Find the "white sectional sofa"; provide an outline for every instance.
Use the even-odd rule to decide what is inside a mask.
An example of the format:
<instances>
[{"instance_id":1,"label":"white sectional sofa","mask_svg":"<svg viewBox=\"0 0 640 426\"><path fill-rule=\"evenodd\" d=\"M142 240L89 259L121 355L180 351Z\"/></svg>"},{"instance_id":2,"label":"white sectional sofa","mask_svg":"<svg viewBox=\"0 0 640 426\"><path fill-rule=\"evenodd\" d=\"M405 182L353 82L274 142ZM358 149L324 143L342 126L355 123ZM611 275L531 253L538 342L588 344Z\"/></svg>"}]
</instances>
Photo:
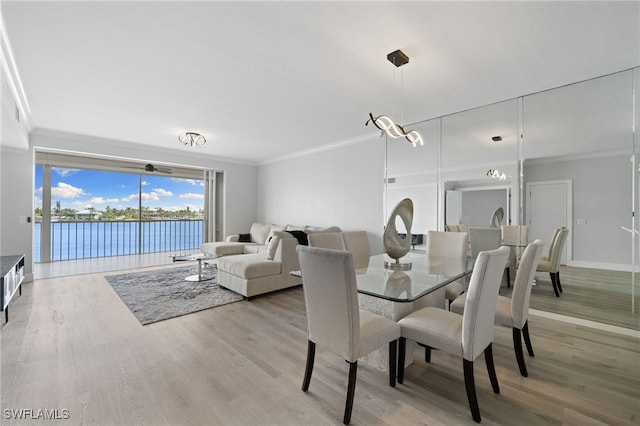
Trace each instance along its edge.
<instances>
[{"instance_id":1,"label":"white sectional sofa","mask_svg":"<svg viewBox=\"0 0 640 426\"><path fill-rule=\"evenodd\" d=\"M291 276L289 272L300 269L296 249L299 242L294 233L300 238L307 238L305 233L339 231L339 227L323 228L304 226L280 225L253 223L248 234L228 235L224 242L212 242L202 244L201 251L206 254L213 254L221 256L217 261L218 265L218 284L222 287L227 288L249 298L265 293L302 284L300 278ZM300 233L295 231L305 231Z\"/></svg>"}]
</instances>

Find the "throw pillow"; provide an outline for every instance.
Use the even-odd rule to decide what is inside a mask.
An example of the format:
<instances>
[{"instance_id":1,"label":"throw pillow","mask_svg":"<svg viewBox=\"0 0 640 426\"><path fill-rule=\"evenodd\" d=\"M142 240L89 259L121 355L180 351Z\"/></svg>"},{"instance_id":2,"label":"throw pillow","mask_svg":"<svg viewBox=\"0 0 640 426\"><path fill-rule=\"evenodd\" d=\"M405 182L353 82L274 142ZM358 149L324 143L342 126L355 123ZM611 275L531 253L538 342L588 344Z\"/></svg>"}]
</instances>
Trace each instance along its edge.
<instances>
[{"instance_id":1,"label":"throw pillow","mask_svg":"<svg viewBox=\"0 0 640 426\"><path fill-rule=\"evenodd\" d=\"M308 245L308 239L307 235L304 231L296 230L292 230L288 231L285 232L287 232L295 237L300 245Z\"/></svg>"},{"instance_id":2,"label":"throw pillow","mask_svg":"<svg viewBox=\"0 0 640 426\"><path fill-rule=\"evenodd\" d=\"M251 242L251 234L249 233L245 233L247 234L239 234L238 241L239 242Z\"/></svg>"},{"instance_id":3,"label":"throw pillow","mask_svg":"<svg viewBox=\"0 0 640 426\"><path fill-rule=\"evenodd\" d=\"M268 260L272 260L274 259L278 244L280 240L280 237L276 234L271 237L268 243L267 248L267 258Z\"/></svg>"}]
</instances>

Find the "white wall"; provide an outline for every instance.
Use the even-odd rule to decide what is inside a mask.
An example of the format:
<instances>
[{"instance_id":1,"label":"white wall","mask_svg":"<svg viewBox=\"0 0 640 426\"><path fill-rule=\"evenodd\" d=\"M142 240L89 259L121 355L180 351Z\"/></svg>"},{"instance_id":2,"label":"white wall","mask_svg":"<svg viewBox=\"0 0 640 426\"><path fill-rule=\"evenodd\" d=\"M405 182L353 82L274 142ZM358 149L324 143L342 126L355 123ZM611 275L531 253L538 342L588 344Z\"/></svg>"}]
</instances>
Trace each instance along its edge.
<instances>
[{"instance_id":1,"label":"white wall","mask_svg":"<svg viewBox=\"0 0 640 426\"><path fill-rule=\"evenodd\" d=\"M572 258L569 265L591 267L606 267L614 269L613 265L629 265L631 261L631 241L630 234L622 230L621 226L631 227L632 197L632 165L629 154L594 158L574 159L558 159L554 161L524 163L525 188L527 182L549 181L567 179L572 179L573 206L572 231L568 236L567 244L572 244Z\"/></svg>"},{"instance_id":2,"label":"white wall","mask_svg":"<svg viewBox=\"0 0 640 426\"><path fill-rule=\"evenodd\" d=\"M365 230L369 232L370 245L373 253L381 253L384 222L383 202L384 180L384 160L383 141L376 136L359 142L336 146L330 149L262 165L258 168L258 220L267 223L322 226L338 225L344 230Z\"/></svg>"},{"instance_id":3,"label":"white wall","mask_svg":"<svg viewBox=\"0 0 640 426\"><path fill-rule=\"evenodd\" d=\"M33 216L33 183L34 177L33 158L29 151L16 152L3 150L0 155L0 255L25 254L25 280L30 282L33 278L32 223L26 223L25 218Z\"/></svg>"}]
</instances>

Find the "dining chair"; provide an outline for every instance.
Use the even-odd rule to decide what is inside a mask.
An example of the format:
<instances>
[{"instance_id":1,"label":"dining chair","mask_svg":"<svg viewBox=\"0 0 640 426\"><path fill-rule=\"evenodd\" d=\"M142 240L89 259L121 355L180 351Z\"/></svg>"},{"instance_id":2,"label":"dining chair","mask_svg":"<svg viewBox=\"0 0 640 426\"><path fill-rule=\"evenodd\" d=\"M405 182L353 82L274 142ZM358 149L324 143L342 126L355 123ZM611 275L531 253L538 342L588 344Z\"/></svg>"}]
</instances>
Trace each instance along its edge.
<instances>
[{"instance_id":1,"label":"dining chair","mask_svg":"<svg viewBox=\"0 0 640 426\"><path fill-rule=\"evenodd\" d=\"M297 249L301 268L308 326L308 344L306 365L302 389L305 393L309 389L314 363L316 345L322 346L331 352L345 359L349 365L349 371L347 393L343 422L349 425L352 411L356 381L358 359L383 345L388 344L389 358L389 383L392 388L396 386L397 342L400 336L400 326L392 320L370 312L359 310L355 271L352 253L345 251L317 248L299 245Z\"/></svg>"},{"instance_id":2,"label":"dining chair","mask_svg":"<svg viewBox=\"0 0 640 426\"><path fill-rule=\"evenodd\" d=\"M342 235L344 241L345 249L352 253L355 267L357 269L366 268L369 263L369 259L371 255L367 231L344 231Z\"/></svg>"},{"instance_id":3,"label":"dining chair","mask_svg":"<svg viewBox=\"0 0 640 426\"><path fill-rule=\"evenodd\" d=\"M480 252L495 249L502 246L502 232L500 228L470 227L469 230L469 239L471 247L472 257L475 259ZM505 270L507 282L507 287L510 287L510 278L511 258L509 258L506 265Z\"/></svg>"},{"instance_id":4,"label":"dining chair","mask_svg":"<svg viewBox=\"0 0 640 426\"><path fill-rule=\"evenodd\" d=\"M528 314L531 290L536 269L544 243L541 239L537 239L525 248L517 270L511 297L498 296L496 308L495 323L512 328L514 350L521 375L527 377L528 375L522 349L522 336L530 356L534 356L528 329ZM453 302L450 307L450 311L463 315L467 298L463 295Z\"/></svg>"},{"instance_id":5,"label":"dining chair","mask_svg":"<svg viewBox=\"0 0 640 426\"><path fill-rule=\"evenodd\" d=\"M345 250L345 248L342 233L316 232L318 233L308 233L308 245L311 247L315 247L331 249L338 250Z\"/></svg>"},{"instance_id":6,"label":"dining chair","mask_svg":"<svg viewBox=\"0 0 640 426\"><path fill-rule=\"evenodd\" d=\"M426 252L429 260L443 260L458 259L463 260L467 258L467 250L469 237L467 232L454 232L428 231L427 235ZM465 286L459 281L455 281L445 286L445 298L449 303L462 294L465 290Z\"/></svg>"},{"instance_id":7,"label":"dining chair","mask_svg":"<svg viewBox=\"0 0 640 426\"><path fill-rule=\"evenodd\" d=\"M499 386L493 361L492 349L494 320L499 287L510 250L504 246L494 250L481 252L476 259L466 297L465 309L462 315L432 307L428 307L415 311L398 321L401 327L401 333L398 357L398 383L403 383L406 339L410 339L423 345L429 350L429 360L432 347L462 358L466 393L473 419L479 423L481 419L476 394L473 369L474 361L483 351L493 391L499 394Z\"/></svg>"},{"instance_id":8,"label":"dining chair","mask_svg":"<svg viewBox=\"0 0 640 426\"><path fill-rule=\"evenodd\" d=\"M560 227L555 230L548 256L545 256L540 259L537 268L537 272L549 272L555 295L560 298L560 292L563 292L560 280L559 268L562 255L567 236L569 232L567 228Z\"/></svg>"},{"instance_id":9,"label":"dining chair","mask_svg":"<svg viewBox=\"0 0 640 426\"><path fill-rule=\"evenodd\" d=\"M524 249L529 244L529 227L526 225L502 225L501 230L502 240L502 244L510 247L511 251L510 259L508 263L510 276L515 276L516 266L523 253Z\"/></svg>"}]
</instances>

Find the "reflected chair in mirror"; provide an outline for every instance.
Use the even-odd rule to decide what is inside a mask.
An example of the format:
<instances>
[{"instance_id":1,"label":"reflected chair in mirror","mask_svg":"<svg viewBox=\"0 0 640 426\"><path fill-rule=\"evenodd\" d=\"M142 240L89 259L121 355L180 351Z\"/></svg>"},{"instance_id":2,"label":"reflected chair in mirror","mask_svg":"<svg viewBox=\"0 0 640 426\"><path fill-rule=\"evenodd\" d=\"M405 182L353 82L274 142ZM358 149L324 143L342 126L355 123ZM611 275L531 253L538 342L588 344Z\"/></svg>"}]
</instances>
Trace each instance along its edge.
<instances>
[{"instance_id":1,"label":"reflected chair in mirror","mask_svg":"<svg viewBox=\"0 0 640 426\"><path fill-rule=\"evenodd\" d=\"M315 247L331 249L336 250L345 250L345 247L343 238L342 233L337 233L320 232L316 233L308 233L308 242L310 247Z\"/></svg>"},{"instance_id":2,"label":"reflected chair in mirror","mask_svg":"<svg viewBox=\"0 0 640 426\"><path fill-rule=\"evenodd\" d=\"M428 231L427 236L426 249L427 257L431 260L437 260L458 259L462 261L467 258L468 237L468 233L464 232L452 232ZM459 280L445 285L445 298L449 303L465 291L465 286Z\"/></svg>"},{"instance_id":3,"label":"reflected chair in mirror","mask_svg":"<svg viewBox=\"0 0 640 426\"><path fill-rule=\"evenodd\" d=\"M563 292L560 280L560 275L559 270L564 247L569 231L564 226L556 229L551 245L550 250L548 255L541 258L537 267L537 272L548 272L550 276L555 294L559 298L561 292Z\"/></svg>"},{"instance_id":4,"label":"reflected chair in mirror","mask_svg":"<svg viewBox=\"0 0 640 426\"><path fill-rule=\"evenodd\" d=\"M342 233L344 241L345 249L352 253L354 264L356 269L359 269L368 267L369 261L371 254L367 231L346 231Z\"/></svg>"},{"instance_id":5,"label":"reflected chair in mirror","mask_svg":"<svg viewBox=\"0 0 640 426\"><path fill-rule=\"evenodd\" d=\"M498 296L496 310L495 323L512 328L513 344L517 362L521 375L527 378L528 374L522 348L522 339L523 337L529 355L534 356L528 328L528 315L530 298L533 281L540 256L544 244L541 239L537 239L526 247L518 267L511 297ZM467 298L463 294L451 304L450 311L463 315Z\"/></svg>"},{"instance_id":6,"label":"reflected chair in mirror","mask_svg":"<svg viewBox=\"0 0 640 426\"><path fill-rule=\"evenodd\" d=\"M401 327L401 334L398 357L398 383L404 383L404 371L406 339L411 339L425 346L429 352L428 362L430 362L430 349L437 349L462 358L466 393L473 419L479 423L481 418L476 395L473 367L475 359L483 352L493 391L499 394L499 386L494 366L492 348L494 321L499 288L509 253L508 247L501 247L494 250L482 252L477 256L466 296L466 301L463 315L432 307L428 307L415 311L398 321Z\"/></svg>"},{"instance_id":7,"label":"reflected chair in mirror","mask_svg":"<svg viewBox=\"0 0 640 426\"><path fill-rule=\"evenodd\" d=\"M446 230L449 232L468 232L468 230L467 225L461 224L454 224L452 225L448 225L446 226Z\"/></svg>"},{"instance_id":8,"label":"reflected chair in mirror","mask_svg":"<svg viewBox=\"0 0 640 426\"><path fill-rule=\"evenodd\" d=\"M350 423L355 391L357 368L357 359L388 343L389 357L389 385L395 388L396 380L397 341L400 336L400 326L390 319L365 311L359 311L356 278L353 257L350 252L304 246L299 245L297 249L301 268L308 327L308 345L306 365L302 389L306 393L309 388L314 364L316 344L346 360L349 365L347 394L343 420L344 424Z\"/></svg>"},{"instance_id":9,"label":"reflected chair in mirror","mask_svg":"<svg viewBox=\"0 0 640 426\"><path fill-rule=\"evenodd\" d=\"M511 254L509 262L510 268L510 276L514 278L516 266L522 255L524 248L529 244L529 227L526 225L502 225L501 229L502 235L502 244L511 248Z\"/></svg>"},{"instance_id":10,"label":"reflected chair in mirror","mask_svg":"<svg viewBox=\"0 0 640 426\"><path fill-rule=\"evenodd\" d=\"M502 246L502 232L500 228L469 227L469 239L471 247L472 257L475 259L480 252L495 249ZM510 277L511 259L510 257L505 268L507 284L510 288Z\"/></svg>"}]
</instances>

